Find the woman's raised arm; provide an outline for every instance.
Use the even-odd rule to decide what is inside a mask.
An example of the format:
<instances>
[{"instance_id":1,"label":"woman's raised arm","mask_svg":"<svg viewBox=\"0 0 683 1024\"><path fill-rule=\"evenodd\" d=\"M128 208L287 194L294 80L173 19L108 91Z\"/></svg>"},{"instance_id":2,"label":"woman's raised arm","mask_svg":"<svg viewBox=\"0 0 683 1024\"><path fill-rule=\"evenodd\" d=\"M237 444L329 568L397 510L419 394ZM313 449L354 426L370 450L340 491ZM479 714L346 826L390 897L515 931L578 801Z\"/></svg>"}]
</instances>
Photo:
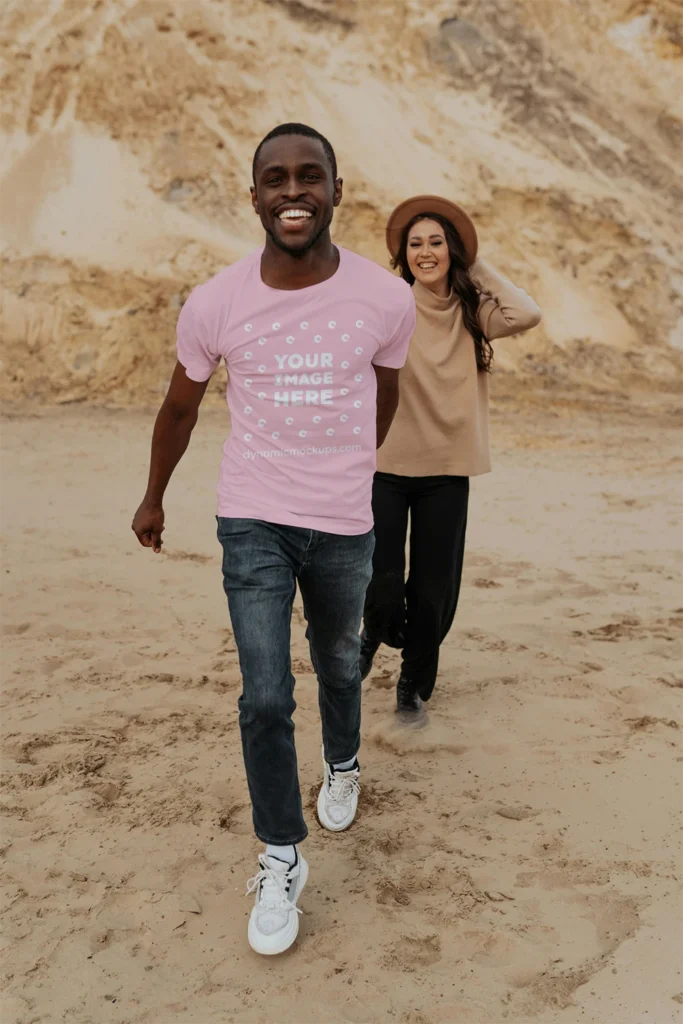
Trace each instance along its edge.
<instances>
[{"instance_id":1,"label":"woman's raised arm","mask_svg":"<svg viewBox=\"0 0 683 1024\"><path fill-rule=\"evenodd\" d=\"M486 337L489 341L518 334L537 326L542 318L541 310L534 300L522 289L518 287L483 260L477 259L469 270L470 277L481 294L481 300L478 313L480 323Z\"/></svg>"}]
</instances>

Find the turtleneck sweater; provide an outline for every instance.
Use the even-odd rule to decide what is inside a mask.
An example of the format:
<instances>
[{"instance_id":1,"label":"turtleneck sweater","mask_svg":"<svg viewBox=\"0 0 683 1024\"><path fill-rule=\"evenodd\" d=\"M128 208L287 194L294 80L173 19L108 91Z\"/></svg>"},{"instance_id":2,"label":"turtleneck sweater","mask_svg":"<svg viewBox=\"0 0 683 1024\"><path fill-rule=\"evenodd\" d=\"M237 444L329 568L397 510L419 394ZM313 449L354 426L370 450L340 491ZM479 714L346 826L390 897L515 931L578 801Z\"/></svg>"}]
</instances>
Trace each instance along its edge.
<instances>
[{"instance_id":1,"label":"turtleneck sweater","mask_svg":"<svg viewBox=\"0 0 683 1024\"><path fill-rule=\"evenodd\" d=\"M377 454L377 469L381 472L409 476L434 476L439 475L474 476L490 471L488 430L489 374L477 368L474 340L464 324L460 300L453 293L441 298L417 281L412 285L417 311L416 329L410 344L407 360L399 379L399 406L387 439ZM489 341L521 333L537 325L541 319L541 310L528 294L480 259L470 269L470 276L480 294L478 316L482 329Z\"/></svg>"}]
</instances>

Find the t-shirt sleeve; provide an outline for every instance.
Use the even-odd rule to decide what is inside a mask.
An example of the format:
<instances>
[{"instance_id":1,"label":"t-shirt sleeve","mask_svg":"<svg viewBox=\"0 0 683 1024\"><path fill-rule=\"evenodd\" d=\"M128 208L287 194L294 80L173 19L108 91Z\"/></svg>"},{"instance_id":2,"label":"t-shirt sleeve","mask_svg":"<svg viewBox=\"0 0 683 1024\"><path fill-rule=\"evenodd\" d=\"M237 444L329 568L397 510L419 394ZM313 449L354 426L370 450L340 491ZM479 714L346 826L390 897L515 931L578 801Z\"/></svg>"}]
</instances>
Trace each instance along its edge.
<instances>
[{"instance_id":1,"label":"t-shirt sleeve","mask_svg":"<svg viewBox=\"0 0 683 1024\"><path fill-rule=\"evenodd\" d=\"M196 307L197 303L196 293L192 292L180 312L176 330L178 359L185 369L187 375L192 381L203 382L209 379L220 361L220 354L215 351L215 346Z\"/></svg>"},{"instance_id":2,"label":"t-shirt sleeve","mask_svg":"<svg viewBox=\"0 0 683 1024\"><path fill-rule=\"evenodd\" d=\"M400 308L398 320L395 324L395 329L386 342L381 345L372 361L374 365L391 368L400 369L405 363L410 342L415 330L416 318L415 303L411 289L406 288L404 302Z\"/></svg>"}]
</instances>

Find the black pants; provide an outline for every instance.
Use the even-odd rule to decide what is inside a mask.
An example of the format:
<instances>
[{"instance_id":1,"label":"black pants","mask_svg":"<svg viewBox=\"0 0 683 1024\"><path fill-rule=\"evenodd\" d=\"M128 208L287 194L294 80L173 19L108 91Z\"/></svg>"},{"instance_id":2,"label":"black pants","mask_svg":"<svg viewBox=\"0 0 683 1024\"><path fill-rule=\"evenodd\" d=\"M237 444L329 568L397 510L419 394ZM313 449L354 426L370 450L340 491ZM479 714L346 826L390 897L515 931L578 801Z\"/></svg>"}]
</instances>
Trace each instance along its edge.
<instances>
[{"instance_id":1,"label":"black pants","mask_svg":"<svg viewBox=\"0 0 683 1024\"><path fill-rule=\"evenodd\" d=\"M369 638L402 649L402 673L424 701L430 698L436 681L440 645L451 627L457 606L462 574L470 478L454 476L413 477L376 473L373 487L373 509L376 541L373 562L373 577L367 592L364 613L364 629ZM409 513L411 526L409 576L405 582L405 550Z\"/></svg>"}]
</instances>

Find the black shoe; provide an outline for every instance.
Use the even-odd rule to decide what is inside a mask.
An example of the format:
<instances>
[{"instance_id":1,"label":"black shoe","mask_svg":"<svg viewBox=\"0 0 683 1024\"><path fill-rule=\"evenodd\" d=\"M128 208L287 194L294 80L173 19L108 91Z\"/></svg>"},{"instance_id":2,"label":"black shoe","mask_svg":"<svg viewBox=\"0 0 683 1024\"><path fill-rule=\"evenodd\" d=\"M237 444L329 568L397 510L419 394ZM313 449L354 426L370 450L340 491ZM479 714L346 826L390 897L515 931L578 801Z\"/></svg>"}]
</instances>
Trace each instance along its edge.
<instances>
[{"instance_id":1,"label":"black shoe","mask_svg":"<svg viewBox=\"0 0 683 1024\"><path fill-rule=\"evenodd\" d=\"M397 705L396 710L399 717L406 722L415 722L422 718L424 712L422 702L414 688L414 686L408 679L401 675L397 684L396 694L397 696Z\"/></svg>"},{"instance_id":2,"label":"black shoe","mask_svg":"<svg viewBox=\"0 0 683 1024\"><path fill-rule=\"evenodd\" d=\"M426 703L431 697L434 689L434 685L426 687L418 688L417 692L422 701Z\"/></svg>"},{"instance_id":3,"label":"black shoe","mask_svg":"<svg viewBox=\"0 0 683 1024\"><path fill-rule=\"evenodd\" d=\"M361 636L361 644L359 660L359 665L361 676L361 680L365 680L372 669L375 655L380 645L380 641L376 641L369 637L363 629Z\"/></svg>"}]
</instances>

